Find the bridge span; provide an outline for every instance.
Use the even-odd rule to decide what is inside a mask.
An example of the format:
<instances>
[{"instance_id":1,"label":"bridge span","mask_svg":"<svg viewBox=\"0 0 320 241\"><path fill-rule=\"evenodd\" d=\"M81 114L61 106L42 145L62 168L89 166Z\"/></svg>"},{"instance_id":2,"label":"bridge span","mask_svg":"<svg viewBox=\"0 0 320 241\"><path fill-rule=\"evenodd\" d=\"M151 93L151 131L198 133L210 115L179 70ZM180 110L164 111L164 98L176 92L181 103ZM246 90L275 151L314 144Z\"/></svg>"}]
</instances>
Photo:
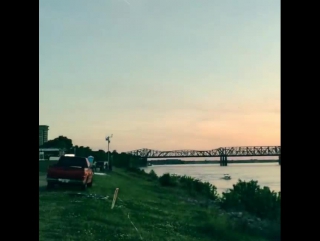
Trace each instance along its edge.
<instances>
[{"instance_id":1,"label":"bridge span","mask_svg":"<svg viewBox=\"0 0 320 241\"><path fill-rule=\"evenodd\" d=\"M257 157L261 156L266 157L277 156L279 159L279 163L281 166L281 146L242 146L238 147L222 147L210 150L183 150L163 151L147 149L145 148L127 152L126 153L136 156L139 156L143 158L175 158L179 157L180 158L188 158L211 157L220 157L220 166L227 166L228 162L228 157Z\"/></svg>"}]
</instances>

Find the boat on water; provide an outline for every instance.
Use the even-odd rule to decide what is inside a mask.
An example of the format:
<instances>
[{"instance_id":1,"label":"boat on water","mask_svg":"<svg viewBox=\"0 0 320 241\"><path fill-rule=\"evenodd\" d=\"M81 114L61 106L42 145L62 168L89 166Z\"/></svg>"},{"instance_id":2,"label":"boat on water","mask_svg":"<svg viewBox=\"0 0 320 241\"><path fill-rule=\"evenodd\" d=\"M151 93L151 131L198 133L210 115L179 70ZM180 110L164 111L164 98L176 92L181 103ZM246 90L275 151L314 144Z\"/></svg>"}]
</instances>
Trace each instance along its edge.
<instances>
[{"instance_id":1,"label":"boat on water","mask_svg":"<svg viewBox=\"0 0 320 241\"><path fill-rule=\"evenodd\" d=\"M228 174L224 174L224 175L221 179L227 180L231 180L231 176Z\"/></svg>"}]
</instances>

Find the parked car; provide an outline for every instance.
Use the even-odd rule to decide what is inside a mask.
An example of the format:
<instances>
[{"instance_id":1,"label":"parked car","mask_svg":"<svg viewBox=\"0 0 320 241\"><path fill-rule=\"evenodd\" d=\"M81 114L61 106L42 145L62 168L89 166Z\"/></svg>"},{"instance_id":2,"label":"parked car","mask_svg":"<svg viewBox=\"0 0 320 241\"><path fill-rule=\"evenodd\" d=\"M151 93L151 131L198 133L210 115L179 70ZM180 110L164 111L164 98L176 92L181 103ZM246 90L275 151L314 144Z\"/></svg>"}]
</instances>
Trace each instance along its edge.
<instances>
[{"instance_id":1,"label":"parked car","mask_svg":"<svg viewBox=\"0 0 320 241\"><path fill-rule=\"evenodd\" d=\"M84 157L72 156L61 156L58 163L48 168L47 175L47 188L52 188L56 184L60 184L81 185L82 189L86 189L87 187L91 187L93 183L93 172L90 166L88 159Z\"/></svg>"},{"instance_id":2,"label":"parked car","mask_svg":"<svg viewBox=\"0 0 320 241\"><path fill-rule=\"evenodd\" d=\"M106 161L98 161L96 162L95 163L95 169L99 168L99 171L104 171L108 170L108 162Z\"/></svg>"}]
</instances>

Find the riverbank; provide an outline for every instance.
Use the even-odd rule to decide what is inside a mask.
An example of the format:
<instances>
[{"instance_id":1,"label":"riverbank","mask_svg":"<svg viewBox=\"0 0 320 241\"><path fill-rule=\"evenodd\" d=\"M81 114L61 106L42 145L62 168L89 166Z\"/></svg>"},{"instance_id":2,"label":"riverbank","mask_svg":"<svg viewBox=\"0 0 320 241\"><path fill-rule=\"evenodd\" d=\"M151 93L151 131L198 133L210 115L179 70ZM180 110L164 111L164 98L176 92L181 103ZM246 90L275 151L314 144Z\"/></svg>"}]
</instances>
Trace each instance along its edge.
<instances>
[{"instance_id":1,"label":"riverbank","mask_svg":"<svg viewBox=\"0 0 320 241\"><path fill-rule=\"evenodd\" d=\"M215 204L202 196L193 195L180 188L161 186L158 180L148 176L116 169L115 171L105 176L94 175L94 186L82 193L108 196L107 200L68 194L80 192L76 189L68 190L59 188L53 191L39 191L39 240L141 240L209 240L230 241L269 240L262 232L258 232L243 222L241 217L246 215L238 212L230 214L219 209ZM115 188L119 188L119 198L114 209L110 208Z\"/></svg>"},{"instance_id":2,"label":"riverbank","mask_svg":"<svg viewBox=\"0 0 320 241\"><path fill-rule=\"evenodd\" d=\"M158 165L150 166L143 168L146 172L150 172L152 169L159 176L160 176L166 173L181 175L185 175L193 177L201 180L205 182L209 182L217 187L217 191L221 194L228 189L233 188L233 185L236 184L239 179L247 181L253 180L257 180L261 186L266 186L275 191L278 192L281 190L281 182L280 178L281 166L276 163L259 163L257 164L231 164L226 167L221 166L213 164L213 165L208 164L206 165L202 164L196 165ZM221 178L225 175L223 174L228 174L231 176L231 180L226 181Z\"/></svg>"}]
</instances>

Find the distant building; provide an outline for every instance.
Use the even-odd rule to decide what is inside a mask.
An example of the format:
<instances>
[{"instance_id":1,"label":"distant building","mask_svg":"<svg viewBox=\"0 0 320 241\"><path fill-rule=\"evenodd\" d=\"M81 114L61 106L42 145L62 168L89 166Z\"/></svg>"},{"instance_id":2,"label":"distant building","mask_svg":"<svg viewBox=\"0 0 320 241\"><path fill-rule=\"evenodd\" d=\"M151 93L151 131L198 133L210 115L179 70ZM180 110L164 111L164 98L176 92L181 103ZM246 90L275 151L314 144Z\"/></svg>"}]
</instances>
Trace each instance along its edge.
<instances>
[{"instance_id":1,"label":"distant building","mask_svg":"<svg viewBox=\"0 0 320 241\"><path fill-rule=\"evenodd\" d=\"M39 148L39 161L50 160L55 160L55 161L59 160L60 156L64 155L64 151L60 149L56 148Z\"/></svg>"},{"instance_id":2,"label":"distant building","mask_svg":"<svg viewBox=\"0 0 320 241\"><path fill-rule=\"evenodd\" d=\"M44 143L48 141L48 134L49 126L45 125L39 125L39 146L43 145Z\"/></svg>"}]
</instances>

